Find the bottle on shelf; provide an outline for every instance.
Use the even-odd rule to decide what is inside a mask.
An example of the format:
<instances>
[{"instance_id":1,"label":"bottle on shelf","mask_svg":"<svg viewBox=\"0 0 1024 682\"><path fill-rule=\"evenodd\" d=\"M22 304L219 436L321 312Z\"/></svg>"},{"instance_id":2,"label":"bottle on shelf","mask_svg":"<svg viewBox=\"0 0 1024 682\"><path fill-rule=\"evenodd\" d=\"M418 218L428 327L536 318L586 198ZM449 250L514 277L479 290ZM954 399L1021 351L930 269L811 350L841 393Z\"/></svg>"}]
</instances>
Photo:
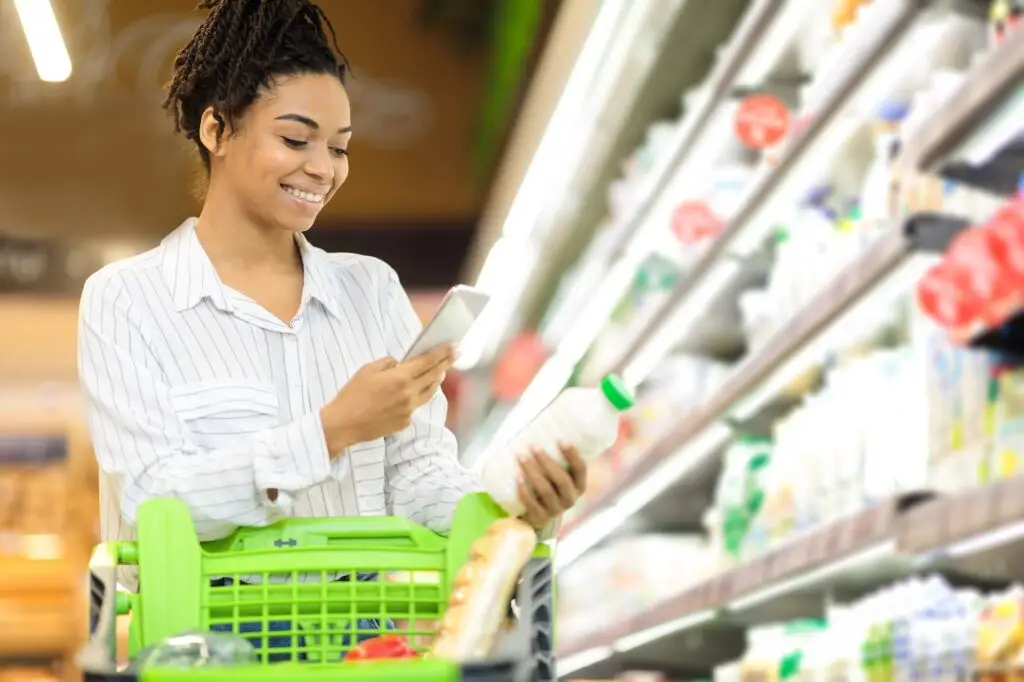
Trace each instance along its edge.
<instances>
[{"instance_id":1,"label":"bottle on shelf","mask_svg":"<svg viewBox=\"0 0 1024 682\"><path fill-rule=\"evenodd\" d=\"M583 459L588 461L597 458L612 446L618 438L620 415L632 407L635 401L633 394L619 376L612 374L603 378L599 387L573 387L565 390L521 431L485 462L482 474L485 489L500 506L512 516L517 516L525 512L517 492L520 460L529 457L534 450L541 450L561 463L560 444L575 446Z\"/></svg>"}]
</instances>

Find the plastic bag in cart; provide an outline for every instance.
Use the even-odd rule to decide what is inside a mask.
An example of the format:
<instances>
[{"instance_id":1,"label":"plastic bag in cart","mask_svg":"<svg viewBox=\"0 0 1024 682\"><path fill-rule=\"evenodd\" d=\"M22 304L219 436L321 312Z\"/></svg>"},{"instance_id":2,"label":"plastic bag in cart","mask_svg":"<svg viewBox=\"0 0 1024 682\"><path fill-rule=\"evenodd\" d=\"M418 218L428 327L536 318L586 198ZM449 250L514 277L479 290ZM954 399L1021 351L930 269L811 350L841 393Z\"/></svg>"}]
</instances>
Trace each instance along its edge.
<instances>
[{"instance_id":1,"label":"plastic bag in cart","mask_svg":"<svg viewBox=\"0 0 1024 682\"><path fill-rule=\"evenodd\" d=\"M250 664L257 662L257 652L247 640L239 636L225 633L194 631L169 638L141 652L132 665L131 669L170 668L182 668L234 666Z\"/></svg>"}]
</instances>

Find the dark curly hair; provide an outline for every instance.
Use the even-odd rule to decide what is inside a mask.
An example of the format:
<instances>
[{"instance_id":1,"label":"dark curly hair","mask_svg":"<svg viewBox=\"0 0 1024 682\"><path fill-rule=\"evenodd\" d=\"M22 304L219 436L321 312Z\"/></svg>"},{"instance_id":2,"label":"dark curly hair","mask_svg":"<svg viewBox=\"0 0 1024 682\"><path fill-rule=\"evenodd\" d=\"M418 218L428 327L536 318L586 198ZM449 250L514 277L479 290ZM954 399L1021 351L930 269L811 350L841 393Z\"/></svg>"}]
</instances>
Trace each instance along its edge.
<instances>
[{"instance_id":1,"label":"dark curly hair","mask_svg":"<svg viewBox=\"0 0 1024 682\"><path fill-rule=\"evenodd\" d=\"M210 155L199 139L199 128L202 114L209 106L215 109L220 127L219 134L234 130L237 118L275 78L301 74L333 74L344 83L350 68L347 60L338 48L335 30L321 8L307 0L202 0L197 9L209 10L208 16L190 40L175 56L172 81L168 84L163 107L173 114L176 132L182 132L196 144L207 174L210 169Z\"/></svg>"}]
</instances>

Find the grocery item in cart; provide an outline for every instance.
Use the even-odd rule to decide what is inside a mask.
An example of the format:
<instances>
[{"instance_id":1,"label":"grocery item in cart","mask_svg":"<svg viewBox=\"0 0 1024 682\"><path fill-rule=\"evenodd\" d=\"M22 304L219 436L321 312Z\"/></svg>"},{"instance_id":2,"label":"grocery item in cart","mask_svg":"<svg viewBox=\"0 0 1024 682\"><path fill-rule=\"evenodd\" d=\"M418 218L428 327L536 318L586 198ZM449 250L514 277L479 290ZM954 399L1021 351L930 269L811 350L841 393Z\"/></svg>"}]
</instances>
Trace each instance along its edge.
<instances>
[{"instance_id":1,"label":"grocery item in cart","mask_svg":"<svg viewBox=\"0 0 1024 682\"><path fill-rule=\"evenodd\" d=\"M453 583L449 603L431 650L433 656L461 662L483 660L489 655L507 612L506 607L514 592L517 580L536 546L537 538L535 531L525 522L512 518L495 521L483 536L471 545L469 561L458 572Z\"/></svg>"},{"instance_id":2,"label":"grocery item in cart","mask_svg":"<svg viewBox=\"0 0 1024 682\"><path fill-rule=\"evenodd\" d=\"M256 662L257 658L256 651L247 640L236 635L224 633L193 631L169 638L142 652L131 665L131 669L154 668L191 668L211 666L236 666Z\"/></svg>"},{"instance_id":3,"label":"grocery item in cart","mask_svg":"<svg viewBox=\"0 0 1024 682\"><path fill-rule=\"evenodd\" d=\"M556 459L560 458L560 444L575 446L584 460L593 460L610 448L618 438L620 414L633 406L635 400L633 394L618 375L608 375L601 382L599 388L587 387L574 387L565 390L529 424L484 463L482 475L484 487L494 500L511 516L520 516L525 510L518 496L517 486L519 459L530 456L532 450L541 450Z\"/></svg>"},{"instance_id":4,"label":"grocery item in cart","mask_svg":"<svg viewBox=\"0 0 1024 682\"><path fill-rule=\"evenodd\" d=\"M349 662L386 659L417 658L418 654L405 638L397 635L384 635L365 640L357 645L346 654L344 661Z\"/></svg>"}]
</instances>

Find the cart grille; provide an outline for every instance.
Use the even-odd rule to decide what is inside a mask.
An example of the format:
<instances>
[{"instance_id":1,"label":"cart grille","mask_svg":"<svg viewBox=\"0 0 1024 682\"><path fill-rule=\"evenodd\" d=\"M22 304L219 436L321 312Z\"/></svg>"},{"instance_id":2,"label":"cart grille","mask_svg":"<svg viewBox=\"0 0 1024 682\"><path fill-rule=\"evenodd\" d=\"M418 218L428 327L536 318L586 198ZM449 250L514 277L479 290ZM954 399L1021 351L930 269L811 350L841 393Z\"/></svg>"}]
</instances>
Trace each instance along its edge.
<instances>
[{"instance_id":1,"label":"cart grille","mask_svg":"<svg viewBox=\"0 0 1024 682\"><path fill-rule=\"evenodd\" d=\"M382 634L394 634L404 637L419 652L428 648L447 603L444 571L392 572L387 573L361 572L338 576L336 572L315 574L295 571L291 573L264 573L258 576L205 576L210 582L202 601L203 629L239 634L253 644L261 662L304 661L323 663L340 662L346 653L360 642Z\"/></svg>"}]
</instances>

